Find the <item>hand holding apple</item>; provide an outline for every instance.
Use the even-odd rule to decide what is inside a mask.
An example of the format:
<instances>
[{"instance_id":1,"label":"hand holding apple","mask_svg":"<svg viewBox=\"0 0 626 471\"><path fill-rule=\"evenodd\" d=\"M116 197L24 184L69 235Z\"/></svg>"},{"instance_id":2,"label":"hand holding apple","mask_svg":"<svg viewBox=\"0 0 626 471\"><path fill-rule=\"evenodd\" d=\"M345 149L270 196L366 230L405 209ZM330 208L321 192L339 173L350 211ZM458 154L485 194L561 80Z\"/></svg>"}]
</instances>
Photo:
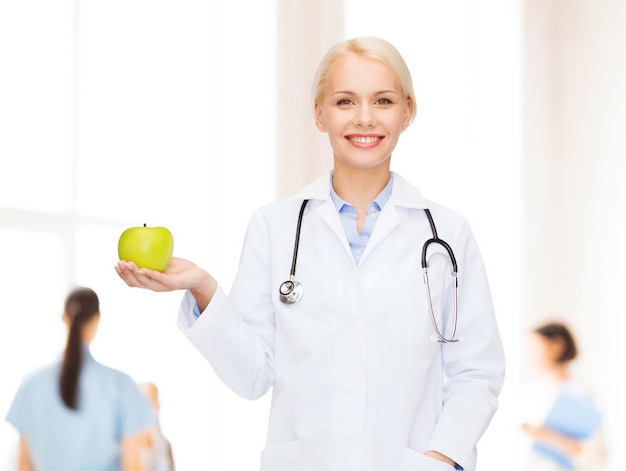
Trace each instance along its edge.
<instances>
[{"instance_id":1,"label":"hand holding apple","mask_svg":"<svg viewBox=\"0 0 626 471\"><path fill-rule=\"evenodd\" d=\"M115 266L115 270L120 277L129 287L142 288L157 292L165 292L177 290L190 290L200 309L204 310L211 300L218 287L217 281L205 270L190 261L177 257L172 257L168 265L163 272L151 270L144 270L137 267L135 263L120 260Z\"/></svg>"},{"instance_id":2,"label":"hand holding apple","mask_svg":"<svg viewBox=\"0 0 626 471\"><path fill-rule=\"evenodd\" d=\"M131 261L135 263L139 268L146 268L161 272L167 267L172 257L174 244L173 237L169 229L162 227L147 227L145 223L143 226L133 227L126 229L121 235L118 242L118 255L120 260Z\"/></svg>"}]
</instances>

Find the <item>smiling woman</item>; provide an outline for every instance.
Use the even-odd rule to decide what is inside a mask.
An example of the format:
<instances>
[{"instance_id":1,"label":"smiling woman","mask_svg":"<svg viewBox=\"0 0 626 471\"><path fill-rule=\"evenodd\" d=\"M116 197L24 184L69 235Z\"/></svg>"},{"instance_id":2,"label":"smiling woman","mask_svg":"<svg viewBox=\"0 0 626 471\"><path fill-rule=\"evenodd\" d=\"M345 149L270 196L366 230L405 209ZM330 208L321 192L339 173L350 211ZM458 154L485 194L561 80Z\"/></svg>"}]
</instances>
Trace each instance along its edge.
<instances>
[{"instance_id":1,"label":"smiling woman","mask_svg":"<svg viewBox=\"0 0 626 471\"><path fill-rule=\"evenodd\" d=\"M246 399L259 399L271 391L272 403L265 447L261 455L261 470L309 468L324 471L359 468L375 470L400 469L476 469L476 445L494 415L504 375L504 358L485 269L470 226L462 215L430 200L390 168L391 156L399 137L410 123L413 98L409 72L404 83L388 63L407 71L401 55L390 43L378 37L355 37L330 47L315 77L325 79L314 105L317 128L328 135L333 156L334 168L293 195L262 206L250 218L236 276L229 294L207 270L187 259L175 256L163 272L140 268L132 261L120 260L114 269L129 287L158 291L185 291L178 313L178 326L231 390ZM291 280L281 284L290 254L285 251L299 207ZM443 260L428 286L415 282L422 278L421 260ZM306 280L308 294L288 298L295 281L296 255L301 280ZM448 236L457 253L441 252L437 231ZM340 299L328 304L328 286L342 286ZM443 276L446 266L454 266L454 276ZM457 325L469 341L455 338ZM307 240L306 250L298 252L299 239ZM463 283L457 283L457 261Z\"/></svg>"},{"instance_id":2,"label":"smiling woman","mask_svg":"<svg viewBox=\"0 0 626 471\"><path fill-rule=\"evenodd\" d=\"M341 175L344 171L344 167L357 167L365 170L380 165L389 159L401 133L406 129L414 115L414 97L411 81L403 85L386 64L377 60L358 60L354 54L327 61L326 67L334 66L338 73L324 77L325 86L318 91L315 108L316 125L320 131L327 133L333 150L335 175ZM366 89L360 86L361 77L372 78Z\"/></svg>"}]
</instances>

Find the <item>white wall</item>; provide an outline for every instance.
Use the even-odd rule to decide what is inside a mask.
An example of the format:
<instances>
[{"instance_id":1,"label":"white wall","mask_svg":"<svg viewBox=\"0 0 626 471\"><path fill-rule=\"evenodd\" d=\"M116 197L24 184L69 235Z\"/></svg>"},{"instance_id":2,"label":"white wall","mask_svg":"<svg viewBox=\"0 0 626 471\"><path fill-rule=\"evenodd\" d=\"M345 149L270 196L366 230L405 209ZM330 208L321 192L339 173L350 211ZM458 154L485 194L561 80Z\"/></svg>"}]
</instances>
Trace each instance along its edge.
<instances>
[{"instance_id":1,"label":"white wall","mask_svg":"<svg viewBox=\"0 0 626 471\"><path fill-rule=\"evenodd\" d=\"M327 138L317 130L314 124L311 91L314 76L318 63L328 48L343 39L344 15L344 2L340 0L319 0L308 2L295 2L291 0L279 0L278 21L278 91L279 95L277 128L278 164L276 171L278 179L278 196L284 196L292 194L316 177L332 168L332 156Z\"/></svg>"},{"instance_id":2,"label":"white wall","mask_svg":"<svg viewBox=\"0 0 626 471\"><path fill-rule=\"evenodd\" d=\"M619 0L592 1L588 0L525 0L524 210L524 251L523 300L524 326L528 328L553 317L567 321L573 328L581 345L581 355L577 372L592 384L605 409L610 461L606 469L621 470L626 468L626 453L623 446L626 416L624 375L619 362L621 338L625 328L626 303L623 297L626 229L626 190L626 87L626 3Z\"/></svg>"}]
</instances>

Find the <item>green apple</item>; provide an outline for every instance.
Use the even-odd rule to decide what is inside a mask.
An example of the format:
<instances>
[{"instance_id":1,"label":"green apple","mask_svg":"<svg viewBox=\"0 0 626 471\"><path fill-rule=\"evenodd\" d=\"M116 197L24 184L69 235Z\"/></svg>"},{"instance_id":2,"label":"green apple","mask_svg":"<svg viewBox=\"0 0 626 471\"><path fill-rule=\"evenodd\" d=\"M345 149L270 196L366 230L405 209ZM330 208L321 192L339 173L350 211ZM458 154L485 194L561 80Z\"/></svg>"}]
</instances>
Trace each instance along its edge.
<instances>
[{"instance_id":1,"label":"green apple","mask_svg":"<svg viewBox=\"0 0 626 471\"><path fill-rule=\"evenodd\" d=\"M118 246L118 254L120 260L131 261L141 268L146 268L162 272L168 265L172 257L174 244L172 233L166 227L147 227L145 223L143 226L129 228L123 231L119 239Z\"/></svg>"}]
</instances>

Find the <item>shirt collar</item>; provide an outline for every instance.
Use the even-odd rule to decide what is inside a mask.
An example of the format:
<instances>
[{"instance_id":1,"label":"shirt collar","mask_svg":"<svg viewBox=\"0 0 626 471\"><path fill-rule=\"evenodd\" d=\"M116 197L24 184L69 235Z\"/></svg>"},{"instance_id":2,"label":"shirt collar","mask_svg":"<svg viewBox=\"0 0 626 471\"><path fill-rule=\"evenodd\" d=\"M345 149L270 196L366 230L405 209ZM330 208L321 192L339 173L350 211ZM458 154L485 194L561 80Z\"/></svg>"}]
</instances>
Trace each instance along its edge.
<instances>
[{"instance_id":1,"label":"shirt collar","mask_svg":"<svg viewBox=\"0 0 626 471\"><path fill-rule=\"evenodd\" d=\"M422 209L428 207L427 201L424 198L421 193L400 175L392 171L391 173L393 180L393 188L389 199L389 203L397 206L418 209ZM331 181L328 172L313 181L297 192L293 197L301 200L306 199L325 201L332 205L331 190Z\"/></svg>"},{"instance_id":2,"label":"shirt collar","mask_svg":"<svg viewBox=\"0 0 626 471\"><path fill-rule=\"evenodd\" d=\"M384 188L368 206L368 208L374 205L379 212L382 209L388 201L391 195L393 186L393 173L391 174L388 182ZM344 200L336 193L332 184L332 178L333 174L331 171L330 178L330 196L338 212L341 212L348 208L353 208L352 205Z\"/></svg>"}]
</instances>

